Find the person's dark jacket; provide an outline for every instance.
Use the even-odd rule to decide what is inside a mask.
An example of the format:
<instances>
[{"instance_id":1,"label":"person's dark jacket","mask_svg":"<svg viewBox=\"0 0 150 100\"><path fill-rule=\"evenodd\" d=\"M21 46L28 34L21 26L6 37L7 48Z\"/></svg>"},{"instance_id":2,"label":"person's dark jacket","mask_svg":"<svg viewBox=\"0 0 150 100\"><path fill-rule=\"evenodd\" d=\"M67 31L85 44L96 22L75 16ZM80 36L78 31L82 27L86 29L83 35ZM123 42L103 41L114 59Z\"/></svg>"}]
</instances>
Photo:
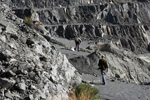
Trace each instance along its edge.
<instances>
[{"instance_id":1,"label":"person's dark jacket","mask_svg":"<svg viewBox=\"0 0 150 100\"><path fill-rule=\"evenodd\" d=\"M75 41L76 44L80 44L81 43L81 39L80 38L76 38Z\"/></svg>"},{"instance_id":2,"label":"person's dark jacket","mask_svg":"<svg viewBox=\"0 0 150 100\"><path fill-rule=\"evenodd\" d=\"M102 70L106 70L108 68L108 64L106 60L107 59L101 58L103 59L100 59L98 64L99 68L98 69Z\"/></svg>"}]
</instances>

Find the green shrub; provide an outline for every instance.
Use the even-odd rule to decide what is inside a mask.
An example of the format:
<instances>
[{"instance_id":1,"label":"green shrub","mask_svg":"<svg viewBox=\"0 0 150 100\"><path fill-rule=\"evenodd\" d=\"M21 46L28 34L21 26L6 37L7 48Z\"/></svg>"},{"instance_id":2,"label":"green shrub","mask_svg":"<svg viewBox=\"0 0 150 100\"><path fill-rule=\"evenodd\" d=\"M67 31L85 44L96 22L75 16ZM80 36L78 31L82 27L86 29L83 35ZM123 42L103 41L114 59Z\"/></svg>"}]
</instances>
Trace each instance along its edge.
<instances>
[{"instance_id":1,"label":"green shrub","mask_svg":"<svg viewBox=\"0 0 150 100\"><path fill-rule=\"evenodd\" d=\"M101 97L96 97L96 96L99 92L100 91L96 88L91 86L92 85L86 84L80 84L76 87L75 92L75 93L78 99L80 97L83 92L85 96L90 96L91 98L91 100L97 99ZM85 93L86 91L86 95Z\"/></svg>"}]
</instances>

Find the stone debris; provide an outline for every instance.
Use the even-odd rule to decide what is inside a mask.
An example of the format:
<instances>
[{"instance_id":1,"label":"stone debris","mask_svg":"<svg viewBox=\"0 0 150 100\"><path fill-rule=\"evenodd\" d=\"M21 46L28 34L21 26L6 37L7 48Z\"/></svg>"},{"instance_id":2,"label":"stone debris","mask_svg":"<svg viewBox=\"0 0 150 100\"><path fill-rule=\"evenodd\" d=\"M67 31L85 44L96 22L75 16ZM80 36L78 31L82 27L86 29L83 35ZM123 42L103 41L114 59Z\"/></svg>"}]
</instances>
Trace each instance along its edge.
<instances>
[{"instance_id":1,"label":"stone debris","mask_svg":"<svg viewBox=\"0 0 150 100\"><path fill-rule=\"evenodd\" d=\"M61 54L60 52L53 48L52 49L52 44L45 39L46 38L42 36L42 33L36 31L30 28L25 24L22 21L22 19L18 18L6 4L0 2L0 45L0 90L0 99L5 100L49 100L47 99L52 100L52 98L57 97L57 99L61 100L63 98L69 99L68 94L71 89L72 85L76 81L80 83L81 77L75 78L74 77L76 74L76 70L69 62L65 55Z\"/></svg>"}]
</instances>

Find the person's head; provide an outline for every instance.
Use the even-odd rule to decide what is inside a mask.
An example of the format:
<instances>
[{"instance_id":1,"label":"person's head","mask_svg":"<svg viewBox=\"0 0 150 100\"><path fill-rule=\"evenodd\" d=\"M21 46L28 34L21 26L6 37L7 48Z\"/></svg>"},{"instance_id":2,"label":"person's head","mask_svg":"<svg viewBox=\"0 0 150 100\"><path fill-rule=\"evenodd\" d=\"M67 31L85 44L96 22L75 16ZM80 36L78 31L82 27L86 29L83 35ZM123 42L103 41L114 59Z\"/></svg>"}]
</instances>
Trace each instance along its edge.
<instances>
[{"instance_id":1,"label":"person's head","mask_svg":"<svg viewBox=\"0 0 150 100\"><path fill-rule=\"evenodd\" d=\"M103 55L101 55L101 58L105 58L105 56Z\"/></svg>"}]
</instances>

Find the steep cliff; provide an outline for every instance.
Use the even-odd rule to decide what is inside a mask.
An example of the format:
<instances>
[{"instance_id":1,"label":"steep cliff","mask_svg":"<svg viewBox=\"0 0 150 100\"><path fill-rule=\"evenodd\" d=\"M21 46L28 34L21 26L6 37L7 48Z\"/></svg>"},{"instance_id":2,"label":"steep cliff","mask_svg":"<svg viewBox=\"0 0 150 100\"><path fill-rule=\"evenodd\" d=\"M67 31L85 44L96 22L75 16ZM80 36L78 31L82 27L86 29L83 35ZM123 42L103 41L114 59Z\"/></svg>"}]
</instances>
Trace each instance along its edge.
<instances>
[{"instance_id":1,"label":"steep cliff","mask_svg":"<svg viewBox=\"0 0 150 100\"><path fill-rule=\"evenodd\" d=\"M34 31L25 24L24 25L23 20L14 15L7 5L2 3L3 4L0 4L0 36L0 99L3 100L7 100L5 99L12 100L53 100L68 99L68 94L72 86L75 82L76 80L80 80L80 77L76 71L76 70L68 61L68 60L65 55L62 54L44 38L41 34L41 33Z\"/></svg>"},{"instance_id":2,"label":"steep cliff","mask_svg":"<svg viewBox=\"0 0 150 100\"><path fill-rule=\"evenodd\" d=\"M52 10L38 11L39 14L41 19L45 19L42 21L46 27L50 29L50 32L60 36L68 39L72 39L76 36L80 36L84 39L91 39L97 42L102 40L98 38L101 37L109 41L120 41L121 47L129 49L135 52L146 52L148 47L149 39L150 38L149 31L150 13L149 11L150 3L130 2L126 3L108 3L102 4L86 5L72 6L65 8L55 8Z\"/></svg>"}]
</instances>

